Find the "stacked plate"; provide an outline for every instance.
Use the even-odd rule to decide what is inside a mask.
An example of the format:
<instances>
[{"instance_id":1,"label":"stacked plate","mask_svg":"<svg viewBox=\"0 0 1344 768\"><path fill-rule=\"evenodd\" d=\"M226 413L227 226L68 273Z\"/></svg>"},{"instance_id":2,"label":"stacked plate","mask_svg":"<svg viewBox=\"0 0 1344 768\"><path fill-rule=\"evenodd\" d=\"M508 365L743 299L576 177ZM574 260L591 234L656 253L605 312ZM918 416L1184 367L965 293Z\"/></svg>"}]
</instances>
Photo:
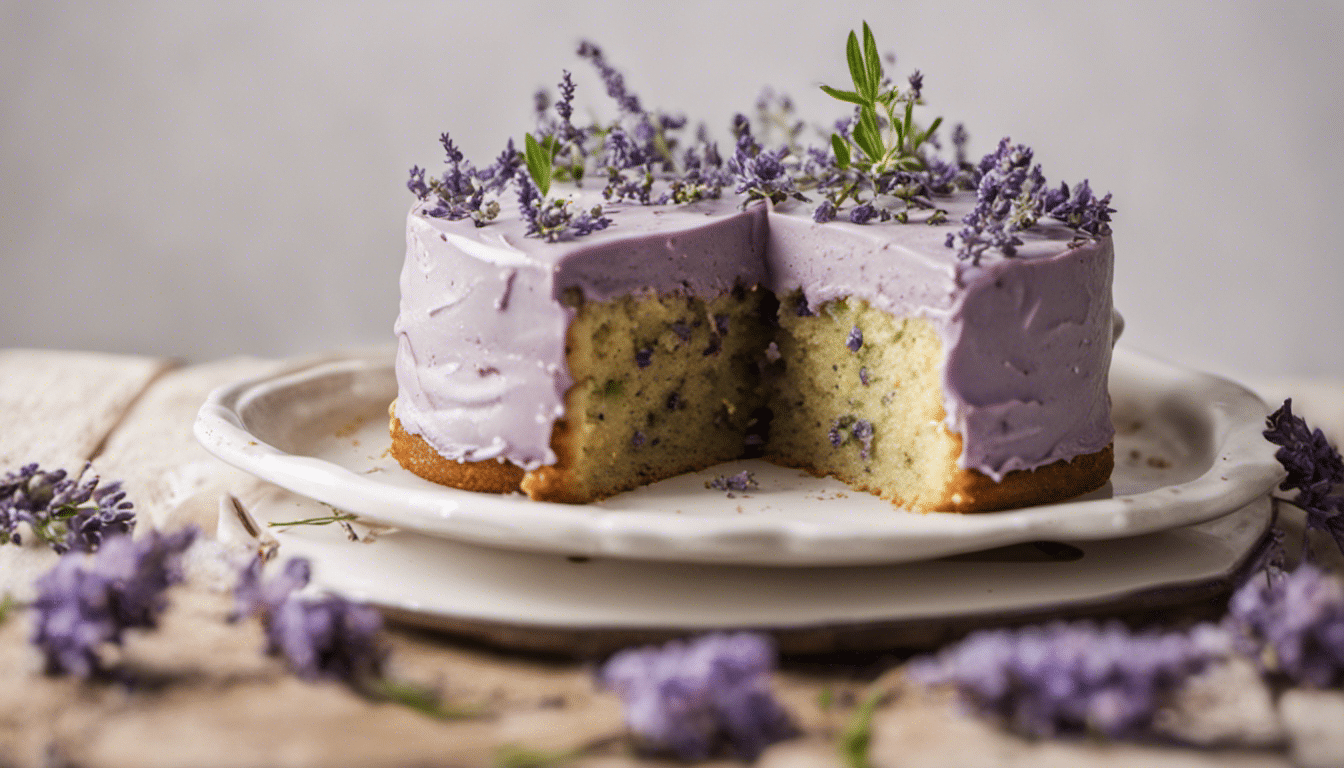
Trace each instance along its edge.
<instances>
[{"instance_id":1,"label":"stacked plate","mask_svg":"<svg viewBox=\"0 0 1344 768\"><path fill-rule=\"evenodd\" d=\"M1267 492L1282 473L1262 435L1266 408L1256 395L1233 383L1119 349L1111 369L1116 466L1111 483L1097 492L1063 503L977 515L910 513L838 482L751 459L663 481L589 506L533 502L520 495L478 494L434 485L402 469L388 453L387 407L397 393L390 352L329 362L224 387L212 394L197 417L196 436L216 456L291 492L252 512L267 525L332 515L331 507L359 516L362 541L352 541L340 526L273 526L283 555L309 557L321 586L383 607L396 617L516 647L587 653L672 634L740 626L774 631L786 652L925 645L974 625L1096 612L1143 611L1204 600L1225 590L1254 557L1272 518ZM705 488L708 479L751 470L760 488L731 494Z\"/></svg>"}]
</instances>

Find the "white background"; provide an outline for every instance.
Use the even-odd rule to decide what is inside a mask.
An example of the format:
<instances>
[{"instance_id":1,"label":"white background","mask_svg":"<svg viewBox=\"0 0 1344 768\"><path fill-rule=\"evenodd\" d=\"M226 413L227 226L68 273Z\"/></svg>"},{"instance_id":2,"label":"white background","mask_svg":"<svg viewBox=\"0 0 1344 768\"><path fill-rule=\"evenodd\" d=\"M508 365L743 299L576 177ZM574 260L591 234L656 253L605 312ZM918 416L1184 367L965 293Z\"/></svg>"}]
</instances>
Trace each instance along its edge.
<instances>
[{"instance_id":1,"label":"white background","mask_svg":"<svg viewBox=\"0 0 1344 768\"><path fill-rule=\"evenodd\" d=\"M847 83L843 48L846 32L867 18L882 49L899 53L898 76L922 69L928 112L968 126L977 157L1006 134L1033 146L1051 181L1090 179L1095 189L1115 193L1116 302L1129 320L1126 343L1164 357L1235 376L1344 373L1344 258L1340 222L1344 191L1344 4L1194 3L706 3L419 3L51 4L0 2L0 345L110 350L206 359L241 353L284 355L389 339L396 308L409 165L440 167L439 131L447 130L482 165L531 126L532 92L574 69L581 108L608 106L588 66L572 54L584 35L599 42L646 104L685 112L723 134L733 111L749 111L763 84L786 90L819 123L844 113L815 86Z\"/></svg>"}]
</instances>

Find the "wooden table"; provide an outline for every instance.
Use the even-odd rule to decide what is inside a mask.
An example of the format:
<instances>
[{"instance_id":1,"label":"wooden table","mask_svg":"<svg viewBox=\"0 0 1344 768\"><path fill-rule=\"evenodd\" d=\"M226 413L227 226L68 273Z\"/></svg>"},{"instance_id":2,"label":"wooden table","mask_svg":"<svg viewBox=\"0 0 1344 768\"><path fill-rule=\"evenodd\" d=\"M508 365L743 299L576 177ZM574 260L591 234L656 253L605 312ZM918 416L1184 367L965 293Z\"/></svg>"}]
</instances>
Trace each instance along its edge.
<instances>
[{"instance_id":1,"label":"wooden table","mask_svg":"<svg viewBox=\"0 0 1344 768\"><path fill-rule=\"evenodd\" d=\"M282 362L242 358L184 367L161 359L72 352L0 350L0 473L30 462L76 470L87 460L104 480L122 479L145 527L168 529L196 523L208 536L189 554L189 580L171 591L171 605L158 631L135 634L107 655L132 683L89 682L43 676L39 657L28 641L32 618L20 607L0 625L0 766L396 766L496 764L506 746L554 752L587 748L571 765L597 766L667 764L637 757L624 737L619 700L593 687L591 664L506 653L446 637L394 627L387 630L393 676L438 687L447 703L480 707L483 717L441 721L399 705L370 702L336 683L303 683L262 652L264 640L257 622L227 623L232 577L220 545L211 542L222 494L232 493L246 504L259 503L272 488L211 458L193 440L190 426L205 395L220 384L277 370ZM1029 742L960 712L946 693L920 689L904 681L898 657L788 660L774 678L778 696L791 712L803 735L769 749L758 762L767 766L843 766L835 741L860 700L879 689L890 694L875 716L870 760L874 766L969 766L982 765L1229 766L1344 765L1344 693L1291 691L1274 698L1248 666L1215 668L1163 717L1168 730L1205 748L1069 740ZM0 589L21 601L31 599L33 579L54 564L56 556L43 547L0 545Z\"/></svg>"}]
</instances>

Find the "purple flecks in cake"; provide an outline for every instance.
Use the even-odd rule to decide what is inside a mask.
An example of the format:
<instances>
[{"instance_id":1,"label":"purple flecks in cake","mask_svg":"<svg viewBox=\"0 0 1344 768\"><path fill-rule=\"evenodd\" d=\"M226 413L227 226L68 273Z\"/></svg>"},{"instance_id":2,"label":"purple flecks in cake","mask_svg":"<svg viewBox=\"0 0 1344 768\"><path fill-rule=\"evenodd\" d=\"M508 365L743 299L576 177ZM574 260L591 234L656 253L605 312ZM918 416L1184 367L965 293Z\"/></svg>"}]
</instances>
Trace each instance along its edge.
<instances>
[{"instance_id":1,"label":"purple flecks in cake","mask_svg":"<svg viewBox=\"0 0 1344 768\"><path fill-rule=\"evenodd\" d=\"M867 367L861 367L858 373L860 381L863 386L868 386L870 383L870 379Z\"/></svg>"},{"instance_id":2,"label":"purple flecks in cake","mask_svg":"<svg viewBox=\"0 0 1344 768\"><path fill-rule=\"evenodd\" d=\"M846 343L847 348L852 352L858 352L863 344L863 336L859 327L854 325L848 335Z\"/></svg>"},{"instance_id":3,"label":"purple flecks in cake","mask_svg":"<svg viewBox=\"0 0 1344 768\"><path fill-rule=\"evenodd\" d=\"M797 300L795 307L796 316L803 317L809 317L814 315L809 306L805 295L800 295Z\"/></svg>"},{"instance_id":4,"label":"purple flecks in cake","mask_svg":"<svg viewBox=\"0 0 1344 768\"><path fill-rule=\"evenodd\" d=\"M676 411L682 407L682 401L678 392L674 391L667 396L666 403L666 409L670 411Z\"/></svg>"},{"instance_id":5,"label":"purple flecks in cake","mask_svg":"<svg viewBox=\"0 0 1344 768\"><path fill-rule=\"evenodd\" d=\"M838 448L845 442L845 438L842 434L842 429L847 431L849 424L845 419L853 417L843 417L834 421L828 433L828 437L830 444L834 447Z\"/></svg>"},{"instance_id":6,"label":"purple flecks in cake","mask_svg":"<svg viewBox=\"0 0 1344 768\"><path fill-rule=\"evenodd\" d=\"M709 346L705 349L703 355L708 356L718 353L722 346L722 338L716 334L711 334Z\"/></svg>"},{"instance_id":7,"label":"purple flecks in cake","mask_svg":"<svg viewBox=\"0 0 1344 768\"><path fill-rule=\"evenodd\" d=\"M725 314L716 314L713 318L716 330L720 336L726 336L728 332L729 320L729 316Z\"/></svg>"},{"instance_id":8,"label":"purple flecks in cake","mask_svg":"<svg viewBox=\"0 0 1344 768\"><path fill-rule=\"evenodd\" d=\"M871 449L874 430L872 423L867 420L860 419L855 421L851 429L851 434L854 439L858 440L861 446L860 456L865 459L869 458Z\"/></svg>"},{"instance_id":9,"label":"purple flecks in cake","mask_svg":"<svg viewBox=\"0 0 1344 768\"><path fill-rule=\"evenodd\" d=\"M691 339L692 333L691 327L685 323L680 321L676 321L671 324L671 328L674 334L679 338L682 343L687 342Z\"/></svg>"},{"instance_id":10,"label":"purple flecks in cake","mask_svg":"<svg viewBox=\"0 0 1344 768\"><path fill-rule=\"evenodd\" d=\"M631 438L631 443L632 447L637 448L642 447L645 443L645 435L640 431L636 429Z\"/></svg>"},{"instance_id":11,"label":"purple flecks in cake","mask_svg":"<svg viewBox=\"0 0 1344 768\"><path fill-rule=\"evenodd\" d=\"M705 484L706 488L724 491L745 491L758 489L759 485L750 471L745 470L737 474L729 476L720 475Z\"/></svg>"},{"instance_id":12,"label":"purple flecks in cake","mask_svg":"<svg viewBox=\"0 0 1344 768\"><path fill-rule=\"evenodd\" d=\"M871 422L865 419L857 419L851 415L845 415L834 420L828 434L828 439L832 446L838 448L852 441L857 441L860 445L860 456L864 459L869 458L871 450L874 432L874 428Z\"/></svg>"},{"instance_id":13,"label":"purple flecks in cake","mask_svg":"<svg viewBox=\"0 0 1344 768\"><path fill-rule=\"evenodd\" d=\"M651 363L653 351L649 346L635 351L635 362L640 369L648 367Z\"/></svg>"}]
</instances>

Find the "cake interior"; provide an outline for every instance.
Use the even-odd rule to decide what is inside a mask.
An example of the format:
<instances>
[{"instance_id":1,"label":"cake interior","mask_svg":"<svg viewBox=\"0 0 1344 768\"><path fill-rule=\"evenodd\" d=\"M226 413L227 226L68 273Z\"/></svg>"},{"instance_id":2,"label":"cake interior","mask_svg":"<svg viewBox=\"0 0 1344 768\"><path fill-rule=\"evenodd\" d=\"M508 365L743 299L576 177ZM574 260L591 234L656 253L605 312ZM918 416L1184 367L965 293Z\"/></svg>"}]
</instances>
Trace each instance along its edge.
<instances>
[{"instance_id":1,"label":"cake interior","mask_svg":"<svg viewBox=\"0 0 1344 768\"><path fill-rule=\"evenodd\" d=\"M854 298L827 302L811 309L797 292L782 302L777 339L782 364L771 382L772 425L766 455L778 463L800 467L820 475L832 475L858 489L868 491L913 509L937 507L947 492L961 447L960 441L945 429L941 377L941 342L931 323L920 318L896 318Z\"/></svg>"},{"instance_id":2,"label":"cake interior","mask_svg":"<svg viewBox=\"0 0 1344 768\"><path fill-rule=\"evenodd\" d=\"M758 360L769 339L769 325L761 313L772 310L766 290L738 288L708 301L694 296L649 294L623 297L603 302L585 301L573 290L566 295L566 302L578 310L567 332L566 357L573 383L565 398L566 415L557 422L551 439L558 463L526 473L520 488L534 498L580 502L606 497L644 484L740 457L748 433L756 424L763 398Z\"/></svg>"}]
</instances>

